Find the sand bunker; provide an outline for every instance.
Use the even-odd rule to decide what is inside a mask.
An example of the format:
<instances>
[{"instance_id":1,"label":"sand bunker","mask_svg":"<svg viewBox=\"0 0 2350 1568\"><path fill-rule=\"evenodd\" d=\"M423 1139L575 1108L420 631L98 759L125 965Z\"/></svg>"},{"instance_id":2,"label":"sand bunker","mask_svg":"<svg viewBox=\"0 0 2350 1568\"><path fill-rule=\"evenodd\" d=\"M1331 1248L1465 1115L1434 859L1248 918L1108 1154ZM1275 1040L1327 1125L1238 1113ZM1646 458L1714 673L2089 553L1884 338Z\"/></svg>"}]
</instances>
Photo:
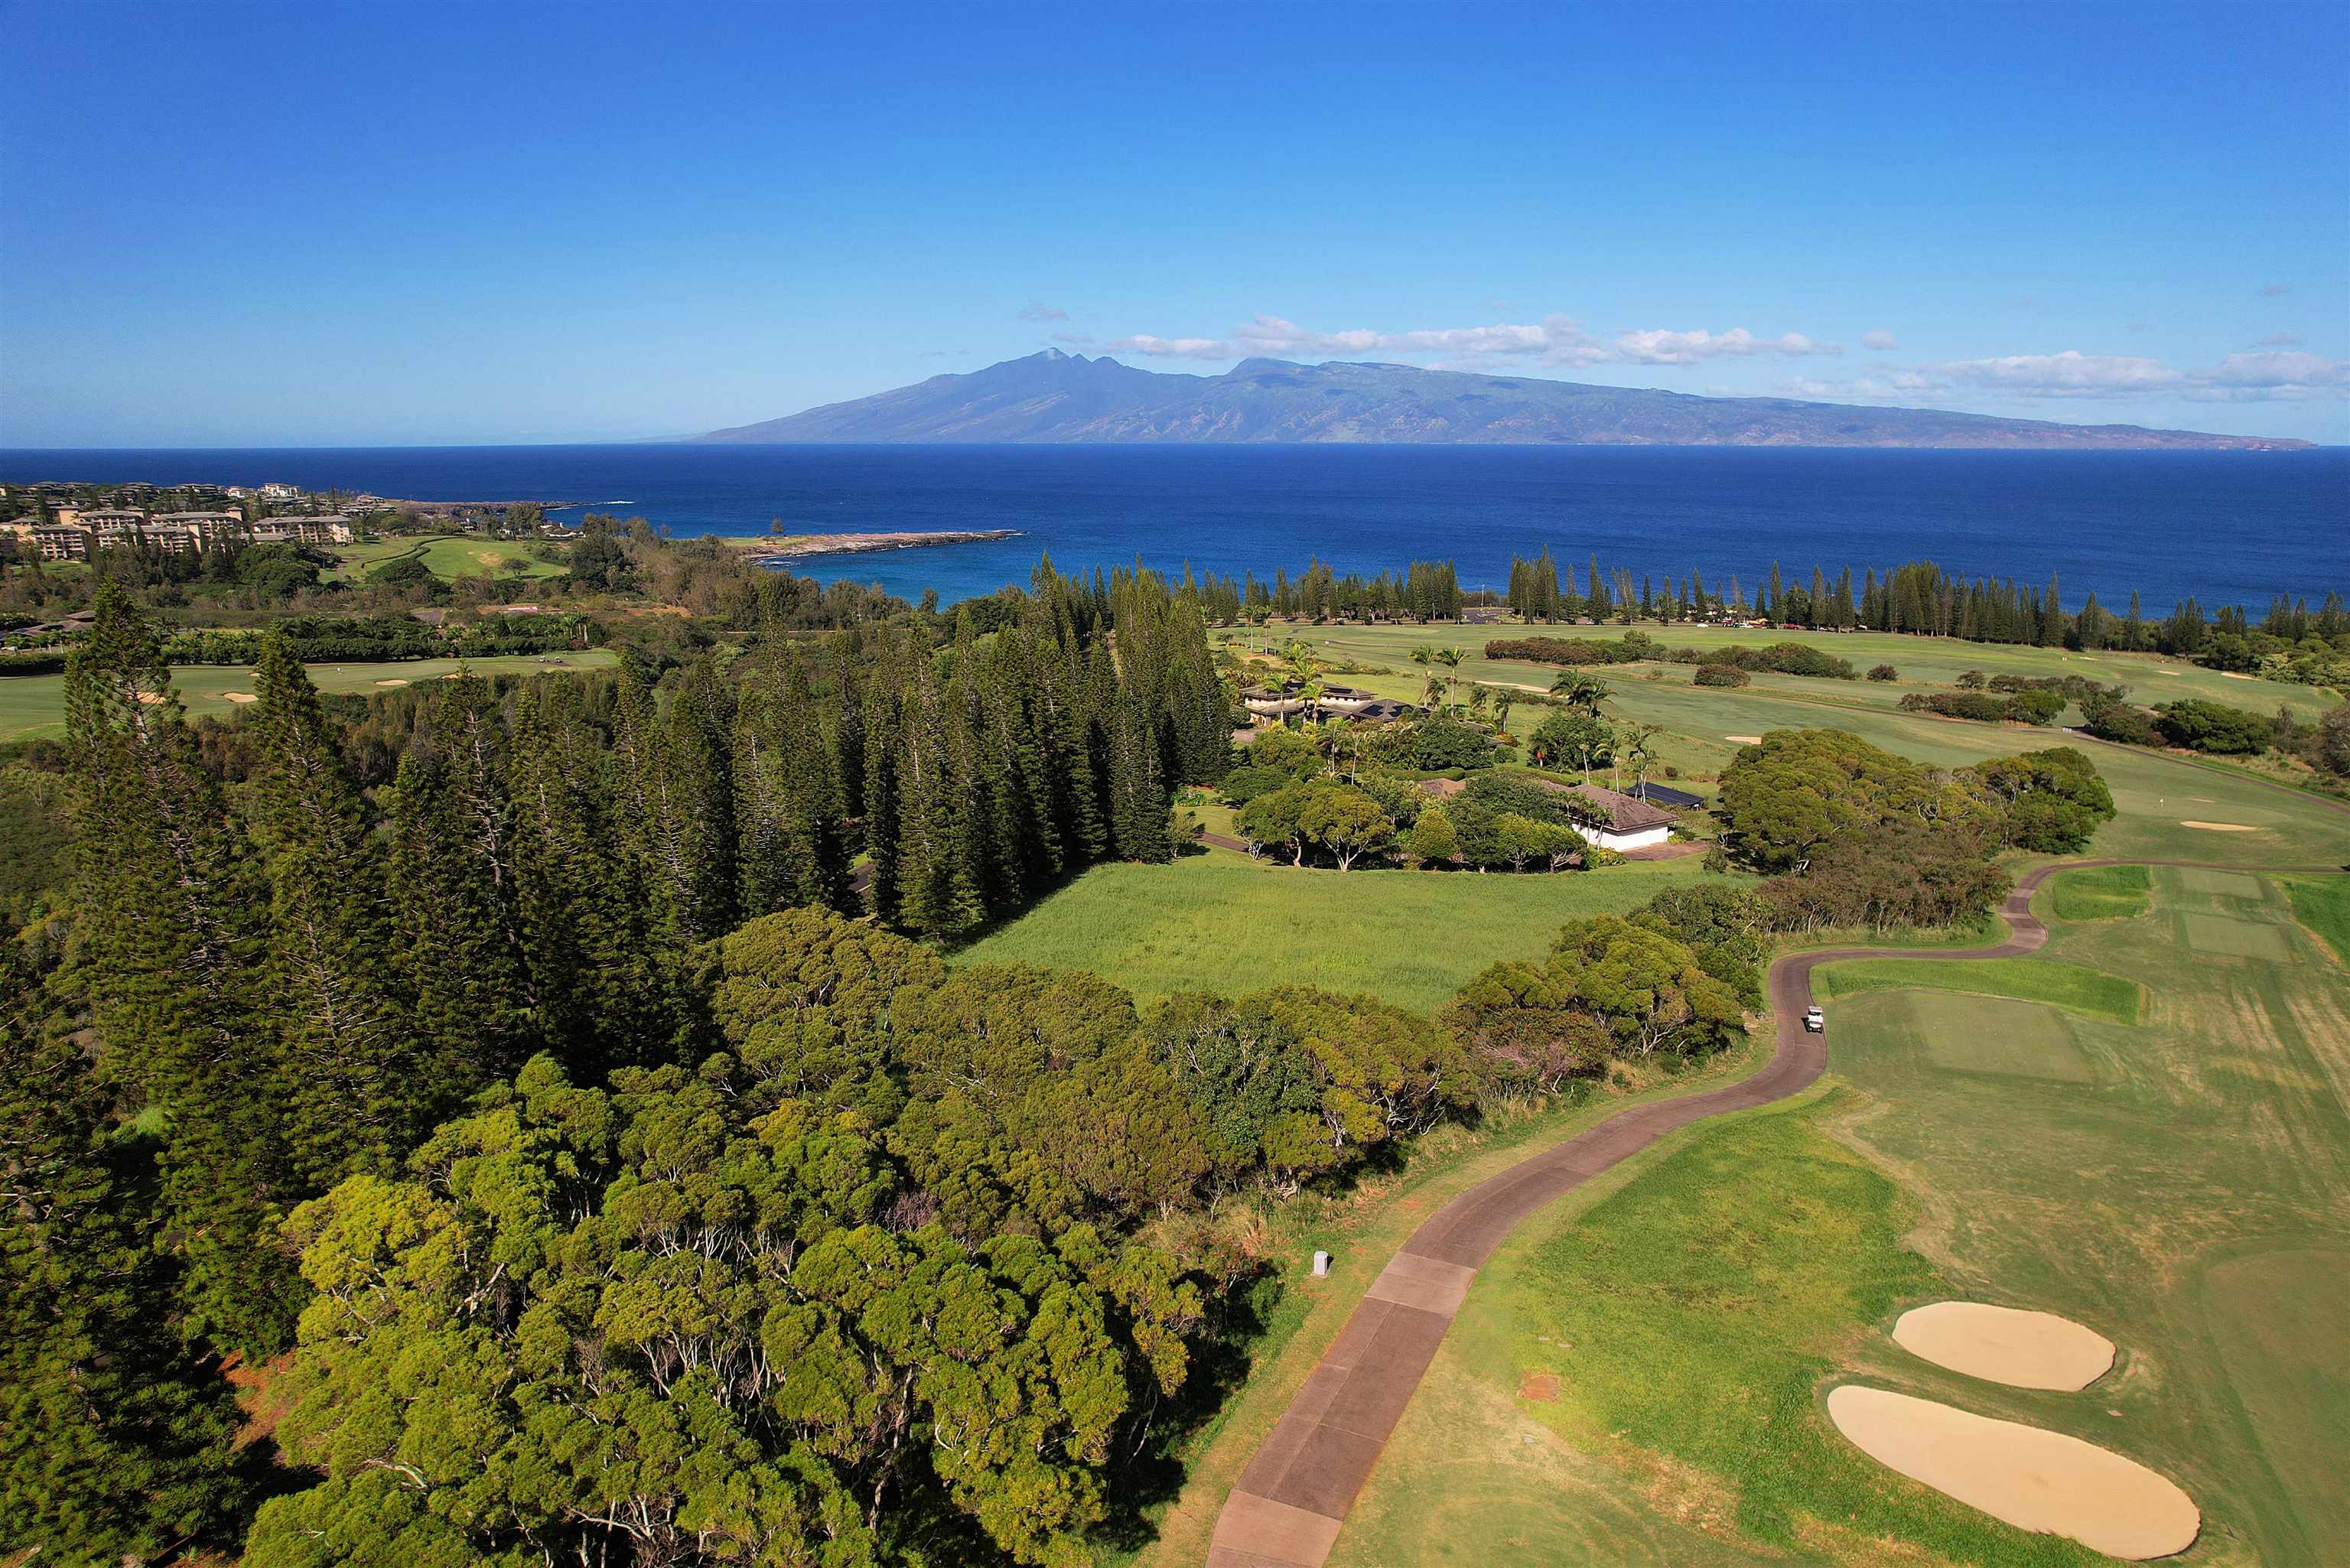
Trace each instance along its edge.
<instances>
[{"instance_id":1,"label":"sand bunker","mask_svg":"<svg viewBox=\"0 0 2350 1568\"><path fill-rule=\"evenodd\" d=\"M233 691L224 693L224 698L233 703L241 704L251 703L258 701L256 694L248 692L238 692Z\"/></svg>"},{"instance_id":2,"label":"sand bunker","mask_svg":"<svg viewBox=\"0 0 2350 1568\"><path fill-rule=\"evenodd\" d=\"M137 699L140 703L150 705L164 703L168 699L167 693L152 691L140 691Z\"/></svg>"},{"instance_id":3,"label":"sand bunker","mask_svg":"<svg viewBox=\"0 0 2350 1568\"><path fill-rule=\"evenodd\" d=\"M1892 1335L1897 1344L1920 1358L1957 1372L2015 1386L2071 1392L2085 1388L2111 1368L2116 1355L2113 1343L2084 1326L2051 1314L1964 1302L1941 1302L1908 1311L1895 1324Z\"/></svg>"},{"instance_id":4,"label":"sand bunker","mask_svg":"<svg viewBox=\"0 0 2350 1568\"><path fill-rule=\"evenodd\" d=\"M2232 671L2220 671L2224 678L2245 680L2251 680L2256 678L2249 673Z\"/></svg>"},{"instance_id":5,"label":"sand bunker","mask_svg":"<svg viewBox=\"0 0 2350 1568\"><path fill-rule=\"evenodd\" d=\"M2249 832L2260 830L2256 826L2218 823L2189 819L2181 819L2180 826L2190 828L2216 832Z\"/></svg>"},{"instance_id":6,"label":"sand bunker","mask_svg":"<svg viewBox=\"0 0 2350 1568\"><path fill-rule=\"evenodd\" d=\"M1724 739L1729 742L1748 744L1760 744L1762 737L1756 735L1725 735Z\"/></svg>"},{"instance_id":7,"label":"sand bunker","mask_svg":"<svg viewBox=\"0 0 2350 1568\"><path fill-rule=\"evenodd\" d=\"M377 680L373 683L380 688L399 688L407 686L410 682L404 679L385 679Z\"/></svg>"},{"instance_id":8,"label":"sand bunker","mask_svg":"<svg viewBox=\"0 0 2350 1568\"><path fill-rule=\"evenodd\" d=\"M1847 1385L1834 1388L1827 1399L1829 1417L1847 1439L1886 1466L2025 1531L2059 1534L2120 1559L2145 1561L2187 1550L2199 1532L2199 1512L2190 1498L2168 1480L2132 1460L2079 1439L1876 1388Z\"/></svg>"}]
</instances>

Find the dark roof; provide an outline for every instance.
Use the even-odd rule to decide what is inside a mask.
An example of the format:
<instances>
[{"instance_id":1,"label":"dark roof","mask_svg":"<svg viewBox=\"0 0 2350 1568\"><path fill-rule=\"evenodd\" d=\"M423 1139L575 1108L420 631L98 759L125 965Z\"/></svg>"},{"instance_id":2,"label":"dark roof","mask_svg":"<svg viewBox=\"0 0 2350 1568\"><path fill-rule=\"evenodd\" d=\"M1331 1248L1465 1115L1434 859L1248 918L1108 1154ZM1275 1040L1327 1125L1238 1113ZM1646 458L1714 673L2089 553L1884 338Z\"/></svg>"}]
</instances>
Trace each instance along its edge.
<instances>
[{"instance_id":1,"label":"dark roof","mask_svg":"<svg viewBox=\"0 0 2350 1568\"><path fill-rule=\"evenodd\" d=\"M1644 781L1631 792L1634 797L1664 806L1685 809L1702 806L1706 804L1703 797L1683 791Z\"/></svg>"},{"instance_id":2,"label":"dark roof","mask_svg":"<svg viewBox=\"0 0 2350 1568\"><path fill-rule=\"evenodd\" d=\"M1669 814L1658 806L1621 793L1594 785L1576 784L1562 787L1600 806L1609 814L1613 829L1618 832L1631 832L1669 825L1673 819Z\"/></svg>"}]
</instances>

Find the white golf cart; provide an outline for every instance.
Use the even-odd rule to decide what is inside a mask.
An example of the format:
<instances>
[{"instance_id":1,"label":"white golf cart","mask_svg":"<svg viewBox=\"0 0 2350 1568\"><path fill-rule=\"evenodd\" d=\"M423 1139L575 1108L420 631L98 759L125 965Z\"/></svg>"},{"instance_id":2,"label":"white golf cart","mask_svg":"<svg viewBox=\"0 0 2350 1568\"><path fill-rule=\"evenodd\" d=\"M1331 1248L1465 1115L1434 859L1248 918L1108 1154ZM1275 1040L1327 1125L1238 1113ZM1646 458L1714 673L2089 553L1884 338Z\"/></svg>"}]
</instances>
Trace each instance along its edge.
<instances>
[{"instance_id":1,"label":"white golf cart","mask_svg":"<svg viewBox=\"0 0 2350 1568\"><path fill-rule=\"evenodd\" d=\"M1817 1005L1812 1005L1806 1009L1804 1019L1804 1025L1806 1032L1815 1033L1825 1033L1825 1015L1822 1008Z\"/></svg>"}]
</instances>

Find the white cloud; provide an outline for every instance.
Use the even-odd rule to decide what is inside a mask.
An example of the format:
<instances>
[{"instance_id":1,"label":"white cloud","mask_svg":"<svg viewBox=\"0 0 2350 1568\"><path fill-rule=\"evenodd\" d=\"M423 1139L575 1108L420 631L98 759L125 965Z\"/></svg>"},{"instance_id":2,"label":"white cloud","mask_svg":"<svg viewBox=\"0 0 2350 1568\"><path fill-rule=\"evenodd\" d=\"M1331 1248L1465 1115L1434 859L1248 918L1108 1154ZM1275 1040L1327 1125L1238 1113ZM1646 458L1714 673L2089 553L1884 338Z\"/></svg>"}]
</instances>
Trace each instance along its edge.
<instances>
[{"instance_id":1,"label":"white cloud","mask_svg":"<svg viewBox=\"0 0 2350 1568\"><path fill-rule=\"evenodd\" d=\"M1937 368L1944 378L1958 384L2008 389L2040 395L2095 395L2171 389L2185 384L2185 376L2153 358L2085 355L2074 349L2054 354L2013 356L1948 362Z\"/></svg>"},{"instance_id":2,"label":"white cloud","mask_svg":"<svg viewBox=\"0 0 2350 1568\"><path fill-rule=\"evenodd\" d=\"M2231 352L2220 366L2198 378L2217 388L2266 389L2350 387L2350 366L2313 354L2296 351Z\"/></svg>"},{"instance_id":3,"label":"white cloud","mask_svg":"<svg viewBox=\"0 0 2350 1568\"><path fill-rule=\"evenodd\" d=\"M2069 349L2056 354L2020 355L1924 365L1856 385L1861 395L1914 398L1945 394L1955 389L1987 389L2022 400L2126 398L2162 395L2203 401L2289 400L2324 395L2350 396L2350 365L2306 352L2250 351L2229 354L2215 367L2179 369L2150 358L2088 355Z\"/></svg>"},{"instance_id":4,"label":"white cloud","mask_svg":"<svg viewBox=\"0 0 2350 1568\"><path fill-rule=\"evenodd\" d=\"M1069 313L1065 309L1031 301L1019 312L1018 318L1023 321L1035 322L1063 321L1069 319Z\"/></svg>"},{"instance_id":5,"label":"white cloud","mask_svg":"<svg viewBox=\"0 0 2350 1568\"><path fill-rule=\"evenodd\" d=\"M1841 354L1840 345L1816 343L1800 333L1789 332L1777 338L1757 338L1742 327L1734 327L1718 336L1702 329L1682 332L1666 330L1635 331L1619 334L1615 341L1616 357L1641 364L1690 365L1718 358L1764 355L1804 356Z\"/></svg>"},{"instance_id":6,"label":"white cloud","mask_svg":"<svg viewBox=\"0 0 2350 1568\"><path fill-rule=\"evenodd\" d=\"M1877 351L1889 351L1898 348L1898 340L1892 332L1883 329L1876 329L1864 334L1861 341L1866 348Z\"/></svg>"},{"instance_id":7,"label":"white cloud","mask_svg":"<svg viewBox=\"0 0 2350 1568\"><path fill-rule=\"evenodd\" d=\"M1792 332L1776 338L1758 338L1741 327L1718 335L1706 331L1625 331L1607 342L1596 337L1574 318L1554 315L1539 324L1513 324L1389 332L1362 328L1333 332L1315 331L1277 317L1262 315L1223 337L1133 336L1107 344L1108 352L1211 360L1261 357L1277 358L1441 355L1464 367L1495 359L1529 358L1544 366L1580 367L1607 362L1690 365L1722 357L1835 355L1843 349Z\"/></svg>"},{"instance_id":8,"label":"white cloud","mask_svg":"<svg viewBox=\"0 0 2350 1568\"><path fill-rule=\"evenodd\" d=\"M2257 291L2260 296L2266 297L2280 296L2290 293L2290 286L2279 283L2273 283L2262 286Z\"/></svg>"},{"instance_id":9,"label":"white cloud","mask_svg":"<svg viewBox=\"0 0 2350 1568\"><path fill-rule=\"evenodd\" d=\"M2298 348L2304 342L2301 337L2286 333L2274 333L2260 338L2255 346L2262 348Z\"/></svg>"}]
</instances>

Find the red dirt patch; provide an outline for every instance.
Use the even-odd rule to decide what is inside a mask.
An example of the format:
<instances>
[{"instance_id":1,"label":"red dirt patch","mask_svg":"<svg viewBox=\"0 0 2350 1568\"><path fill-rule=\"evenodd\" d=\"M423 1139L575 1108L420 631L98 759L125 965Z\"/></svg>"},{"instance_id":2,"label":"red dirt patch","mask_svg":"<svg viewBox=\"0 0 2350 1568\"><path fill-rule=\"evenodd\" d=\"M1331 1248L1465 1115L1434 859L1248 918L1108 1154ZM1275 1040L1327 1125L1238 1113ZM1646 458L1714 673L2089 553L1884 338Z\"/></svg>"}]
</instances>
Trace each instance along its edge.
<instances>
[{"instance_id":1,"label":"red dirt patch","mask_svg":"<svg viewBox=\"0 0 2350 1568\"><path fill-rule=\"evenodd\" d=\"M240 1449L265 1439L272 1439L288 1404L280 1382L291 1365L294 1354L290 1351L259 1366L248 1364L234 1353L223 1363L222 1373L236 1390L236 1398L244 1417L234 1441Z\"/></svg>"},{"instance_id":2,"label":"red dirt patch","mask_svg":"<svg viewBox=\"0 0 2350 1568\"><path fill-rule=\"evenodd\" d=\"M1519 1398L1538 1402L1552 1403L1557 1401L1560 1392L1560 1376L1555 1373L1542 1372L1528 1372L1523 1376L1517 1392Z\"/></svg>"}]
</instances>

